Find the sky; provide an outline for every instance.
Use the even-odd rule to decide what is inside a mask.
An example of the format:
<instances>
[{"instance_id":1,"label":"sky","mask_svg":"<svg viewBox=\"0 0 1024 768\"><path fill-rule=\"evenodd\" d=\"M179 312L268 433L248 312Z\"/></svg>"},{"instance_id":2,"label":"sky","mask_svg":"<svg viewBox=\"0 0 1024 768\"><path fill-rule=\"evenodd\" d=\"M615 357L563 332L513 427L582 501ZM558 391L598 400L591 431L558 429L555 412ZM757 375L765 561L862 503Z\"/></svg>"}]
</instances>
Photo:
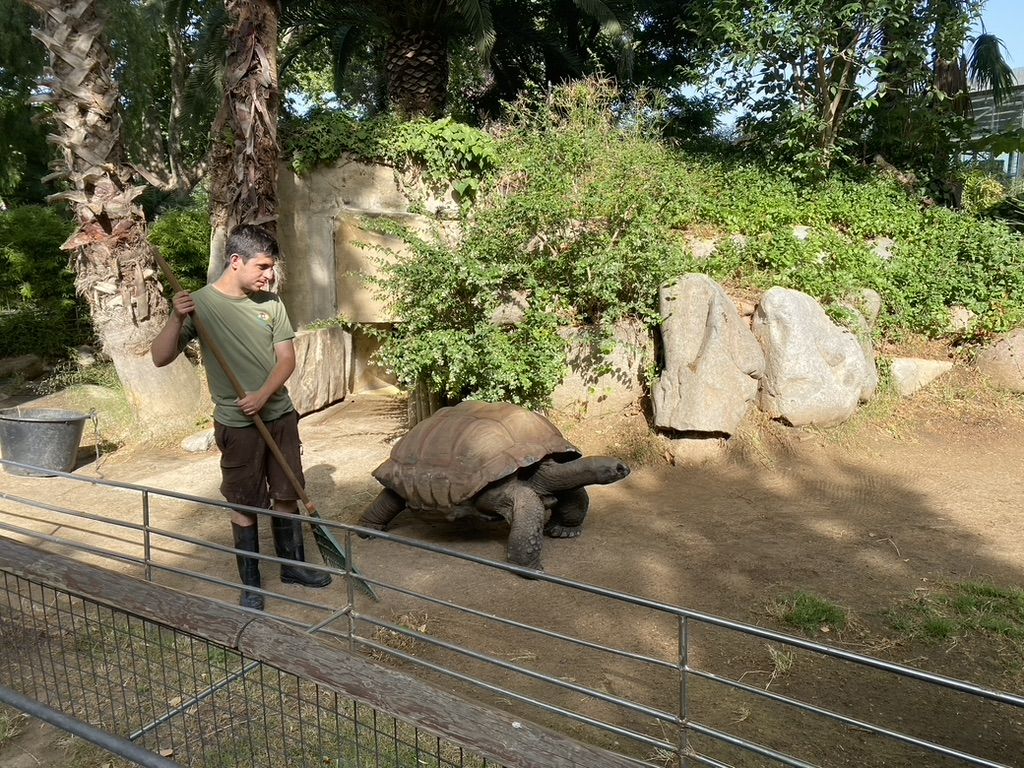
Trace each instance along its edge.
<instances>
[{"instance_id":1,"label":"sky","mask_svg":"<svg viewBox=\"0 0 1024 768\"><path fill-rule=\"evenodd\" d=\"M1024 67L1024 8L1021 0L988 0L982 14L982 18L987 32L995 35L1003 41L1006 49L1004 53L1010 66L1015 69ZM979 27L975 32L981 32Z\"/></svg>"}]
</instances>

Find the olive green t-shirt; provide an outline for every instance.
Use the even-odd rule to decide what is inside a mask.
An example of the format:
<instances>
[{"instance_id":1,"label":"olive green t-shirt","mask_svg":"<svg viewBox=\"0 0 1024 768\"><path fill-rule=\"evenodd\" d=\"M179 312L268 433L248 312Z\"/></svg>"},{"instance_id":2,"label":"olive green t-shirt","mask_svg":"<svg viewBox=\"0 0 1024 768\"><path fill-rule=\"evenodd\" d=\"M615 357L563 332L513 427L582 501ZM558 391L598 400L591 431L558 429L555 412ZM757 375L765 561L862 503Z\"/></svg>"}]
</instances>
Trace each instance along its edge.
<instances>
[{"instance_id":1,"label":"olive green t-shirt","mask_svg":"<svg viewBox=\"0 0 1024 768\"><path fill-rule=\"evenodd\" d=\"M255 392L265 383L277 361L274 345L293 339L295 335L283 303L275 293L261 292L238 298L226 296L210 284L192 293L197 313L222 352L228 365L247 392ZM244 427L254 423L238 408L236 391L215 357L200 341L209 387L215 406L214 420L227 426ZM286 389L282 388L267 401L259 416L265 421L273 421L294 408ZM198 335L191 315L187 316L179 335L179 349Z\"/></svg>"}]
</instances>

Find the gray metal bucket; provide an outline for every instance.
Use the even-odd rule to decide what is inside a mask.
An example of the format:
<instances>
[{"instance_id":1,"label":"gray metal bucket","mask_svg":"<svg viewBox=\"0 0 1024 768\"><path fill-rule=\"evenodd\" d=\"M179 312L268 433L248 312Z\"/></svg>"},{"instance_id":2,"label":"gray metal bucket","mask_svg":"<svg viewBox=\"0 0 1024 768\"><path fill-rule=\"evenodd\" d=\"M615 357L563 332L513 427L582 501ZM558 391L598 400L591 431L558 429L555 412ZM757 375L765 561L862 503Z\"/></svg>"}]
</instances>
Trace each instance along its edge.
<instances>
[{"instance_id":1,"label":"gray metal bucket","mask_svg":"<svg viewBox=\"0 0 1024 768\"><path fill-rule=\"evenodd\" d=\"M51 409L33 409L17 407L0 410L0 457L7 460L29 465L45 470L68 472L74 468L86 421L91 416L72 411ZM10 474L36 476L53 476L46 471L32 471L4 464L4 470Z\"/></svg>"}]
</instances>

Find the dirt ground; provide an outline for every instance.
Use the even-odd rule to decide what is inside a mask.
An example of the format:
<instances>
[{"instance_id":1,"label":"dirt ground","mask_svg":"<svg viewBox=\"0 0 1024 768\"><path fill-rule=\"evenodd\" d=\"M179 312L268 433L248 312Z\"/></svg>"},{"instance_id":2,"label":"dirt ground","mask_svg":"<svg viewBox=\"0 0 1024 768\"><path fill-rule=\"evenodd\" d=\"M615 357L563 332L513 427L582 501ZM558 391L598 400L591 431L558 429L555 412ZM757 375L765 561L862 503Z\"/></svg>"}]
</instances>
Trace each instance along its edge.
<instances>
[{"instance_id":1,"label":"dirt ground","mask_svg":"<svg viewBox=\"0 0 1024 768\"><path fill-rule=\"evenodd\" d=\"M631 477L613 486L596 488L581 538L545 541L543 560L546 573L656 601L797 635L777 608L798 591L820 596L845 610L846 626L819 626L813 637L824 643L1024 695L1022 643L992 631L959 631L931 641L894 620L965 581L1016 590L1024 586L1024 471L1024 399L988 391L970 370L960 368L909 399L884 398L841 427L830 430L799 430L752 420L714 461L671 464L666 441L649 436L641 412L590 420L555 417L568 437L588 453L614 453L633 465ZM1010 765L1024 765L1024 710L970 700L799 652L781 656L767 642L694 625L689 664L779 694L811 701ZM648 608L558 591L546 585L382 541L359 542L356 561L364 572L513 619L672 660L677 652L676 621ZM370 475L403 430L404 406L396 395L362 395L301 420L308 491L327 518L354 523L379 488ZM367 611L446 640L470 643L475 650L642 703L669 707L679 692L675 678L534 637L513 636L395 594ZM695 719L824 765L947 765L938 757L909 757L851 725L822 727L697 679L692 689ZM175 446L133 445L94 461L85 447L79 473L217 498L217 455L184 453ZM428 524L402 514L391 533L501 562L508 530L499 524ZM112 508L89 484L0 475L4 491L69 506ZM228 523L207 508L191 507L167 513L160 524L228 544ZM21 735L0 749L0 765L50 765L46 747ZM42 531L49 524L0 498L0 518ZM497 696L483 699L557 726L554 717ZM600 704L564 695L558 703L585 713L602 711ZM726 750L718 758L730 764L759 765L759 760ZM230 558L222 557L208 566L225 578L233 578Z\"/></svg>"}]
</instances>

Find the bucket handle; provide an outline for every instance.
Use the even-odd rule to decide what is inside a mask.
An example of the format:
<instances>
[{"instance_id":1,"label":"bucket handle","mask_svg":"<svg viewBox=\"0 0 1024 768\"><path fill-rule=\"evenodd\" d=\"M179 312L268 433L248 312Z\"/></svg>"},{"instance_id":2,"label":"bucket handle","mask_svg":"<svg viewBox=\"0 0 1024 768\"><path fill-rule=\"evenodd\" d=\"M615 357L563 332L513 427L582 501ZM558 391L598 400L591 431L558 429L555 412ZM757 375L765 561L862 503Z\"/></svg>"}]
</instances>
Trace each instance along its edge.
<instances>
[{"instance_id":1,"label":"bucket handle","mask_svg":"<svg viewBox=\"0 0 1024 768\"><path fill-rule=\"evenodd\" d=\"M95 408L89 410L88 418L93 422L96 459L96 471L99 476L100 458L100 437L98 423L98 414Z\"/></svg>"}]
</instances>

